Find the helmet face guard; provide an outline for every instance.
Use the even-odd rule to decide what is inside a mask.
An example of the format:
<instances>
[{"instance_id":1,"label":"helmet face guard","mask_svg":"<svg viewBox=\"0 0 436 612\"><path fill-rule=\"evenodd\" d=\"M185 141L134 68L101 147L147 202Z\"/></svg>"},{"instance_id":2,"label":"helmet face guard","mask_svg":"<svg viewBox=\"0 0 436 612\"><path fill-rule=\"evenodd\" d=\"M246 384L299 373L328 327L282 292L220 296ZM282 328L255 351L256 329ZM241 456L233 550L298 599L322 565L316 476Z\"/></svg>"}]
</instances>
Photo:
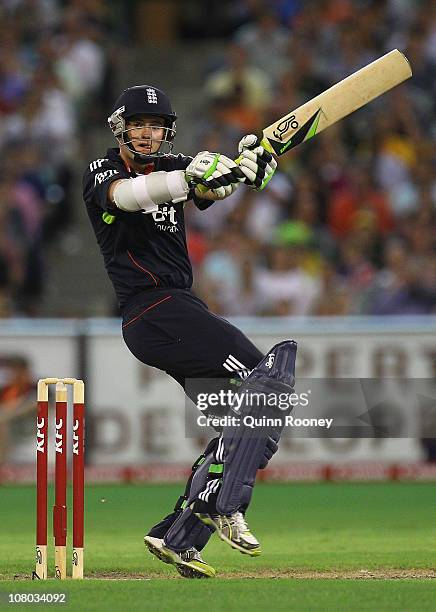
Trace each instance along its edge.
<instances>
[{"instance_id":1,"label":"helmet face guard","mask_svg":"<svg viewBox=\"0 0 436 612\"><path fill-rule=\"evenodd\" d=\"M169 99L165 93L151 86L137 86L124 90L115 103L114 109L108 119L109 126L120 145L125 145L132 154L136 162L144 164L153 162L158 157L171 153L176 132L176 115L173 111ZM155 116L164 120L164 125L158 129L164 130L163 137L158 139L150 138L151 143L159 142L159 149L153 153L141 153L134 148L134 139L130 138L128 133L132 128L128 129L126 125L127 119L139 115ZM149 127L152 135L153 127Z\"/></svg>"}]
</instances>

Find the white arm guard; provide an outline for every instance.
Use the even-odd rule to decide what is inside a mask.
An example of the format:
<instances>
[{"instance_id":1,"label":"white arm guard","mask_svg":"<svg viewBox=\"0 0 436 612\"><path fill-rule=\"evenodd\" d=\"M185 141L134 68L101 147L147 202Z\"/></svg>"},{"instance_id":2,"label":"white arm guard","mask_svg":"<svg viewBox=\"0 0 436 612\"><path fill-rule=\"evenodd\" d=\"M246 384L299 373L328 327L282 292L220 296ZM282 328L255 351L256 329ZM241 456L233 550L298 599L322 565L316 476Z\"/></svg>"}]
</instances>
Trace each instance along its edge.
<instances>
[{"instance_id":1,"label":"white arm guard","mask_svg":"<svg viewBox=\"0 0 436 612\"><path fill-rule=\"evenodd\" d=\"M116 206L122 210L129 212L135 212L139 210L143 210L148 213L154 212L158 210L158 205L168 202L178 203L186 200L189 192L189 188L185 178L185 173L182 169L168 172L160 171L151 173L147 175L141 175L134 178L121 180L115 187L113 193L113 198Z\"/></svg>"}]
</instances>

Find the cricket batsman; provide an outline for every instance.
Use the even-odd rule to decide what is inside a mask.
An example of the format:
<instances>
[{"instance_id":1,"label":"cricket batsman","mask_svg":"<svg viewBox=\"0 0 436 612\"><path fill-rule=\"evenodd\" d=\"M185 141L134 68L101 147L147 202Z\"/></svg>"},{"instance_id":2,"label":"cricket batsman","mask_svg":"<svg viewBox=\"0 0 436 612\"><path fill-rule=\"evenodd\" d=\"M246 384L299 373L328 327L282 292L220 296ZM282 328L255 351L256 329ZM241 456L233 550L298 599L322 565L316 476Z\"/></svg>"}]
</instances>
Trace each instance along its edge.
<instances>
[{"instance_id":1,"label":"cricket batsman","mask_svg":"<svg viewBox=\"0 0 436 612\"><path fill-rule=\"evenodd\" d=\"M90 162L83 175L83 196L89 217L122 313L122 336L131 353L144 364L163 370L185 388L187 379L221 379L226 386L233 379L240 379L242 390L251 386L267 389L280 383L288 388L293 385L296 346L294 342L281 342L265 357L242 332L225 320L209 311L208 306L191 291L192 271L186 244L184 208L190 202L202 211L233 193L243 185L259 190L264 188L275 172L277 162L258 142L254 135L248 135L240 141L238 162L219 153L203 151L192 157L172 153L177 117L166 94L153 86L141 85L125 89L113 105L108 122L118 144L100 158ZM223 428L194 464L184 492L169 515L151 529L145 537L145 544L151 552L164 562L173 564L182 576L193 578L213 577L216 571L200 555L214 530L231 547L251 556L260 554L259 542L249 529L244 514L249 504L257 470L264 467L277 449L280 432L273 430L254 440L243 429Z\"/></svg>"}]
</instances>

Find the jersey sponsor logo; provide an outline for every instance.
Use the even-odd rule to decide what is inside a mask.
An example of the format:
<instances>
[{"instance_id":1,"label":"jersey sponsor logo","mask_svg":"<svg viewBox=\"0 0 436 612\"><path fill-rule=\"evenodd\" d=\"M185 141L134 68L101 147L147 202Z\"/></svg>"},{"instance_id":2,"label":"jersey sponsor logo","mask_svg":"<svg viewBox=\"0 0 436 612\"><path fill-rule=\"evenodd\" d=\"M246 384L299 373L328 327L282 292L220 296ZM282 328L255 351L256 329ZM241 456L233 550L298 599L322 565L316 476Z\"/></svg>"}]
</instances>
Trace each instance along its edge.
<instances>
[{"instance_id":1,"label":"jersey sponsor logo","mask_svg":"<svg viewBox=\"0 0 436 612\"><path fill-rule=\"evenodd\" d=\"M95 186L104 182L114 175L119 174L118 170L110 169L103 172L99 173L96 174L94 178L94 186Z\"/></svg>"},{"instance_id":2,"label":"jersey sponsor logo","mask_svg":"<svg viewBox=\"0 0 436 612\"><path fill-rule=\"evenodd\" d=\"M89 168L91 172L101 167L104 162L110 161L106 158L102 158L104 159L98 159L90 163Z\"/></svg>"},{"instance_id":3,"label":"jersey sponsor logo","mask_svg":"<svg viewBox=\"0 0 436 612\"><path fill-rule=\"evenodd\" d=\"M152 213L151 213L154 220L156 224L157 229L168 232L173 233L179 231L178 224L176 217L176 209L174 206L168 207L169 206L164 206L157 211Z\"/></svg>"},{"instance_id":4,"label":"jersey sponsor logo","mask_svg":"<svg viewBox=\"0 0 436 612\"><path fill-rule=\"evenodd\" d=\"M158 102L156 90L152 88L148 88L146 89L147 99L148 103L153 104L157 104Z\"/></svg>"}]
</instances>

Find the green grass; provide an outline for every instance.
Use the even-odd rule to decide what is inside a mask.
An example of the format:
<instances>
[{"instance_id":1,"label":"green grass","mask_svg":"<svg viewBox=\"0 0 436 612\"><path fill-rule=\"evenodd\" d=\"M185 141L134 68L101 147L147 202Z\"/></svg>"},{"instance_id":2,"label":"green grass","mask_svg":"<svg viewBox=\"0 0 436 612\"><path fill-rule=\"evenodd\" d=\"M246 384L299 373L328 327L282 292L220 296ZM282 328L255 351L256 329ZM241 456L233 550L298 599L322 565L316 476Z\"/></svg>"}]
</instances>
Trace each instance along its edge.
<instances>
[{"instance_id":1,"label":"green grass","mask_svg":"<svg viewBox=\"0 0 436 612\"><path fill-rule=\"evenodd\" d=\"M376 575L389 570L414 570L426 574L436 566L436 525L434 518L436 495L434 485L421 483L339 484L312 484L260 485L256 487L253 503L247 516L251 527L262 543L262 557L251 559L234 551L213 537L203 556L217 569L217 579L207 581L189 581L179 578L172 567L161 563L145 551L142 539L147 529L171 508L180 491L179 486L89 486L86 493L85 573L90 577L119 572L121 576L137 580L96 580L37 583L11 579L30 575L34 564L34 487L0 487L0 591L58 590L62 586L69 594L72 609L79 609L86 599L86 610L101 610L110 603L112 610L160 609L167 610L186 605L189 609L234 610L248 607L255 609L336 610L340 609L385 610L434 610L436 582L429 579L378 580L340 579L341 574L368 570ZM322 573L336 571L339 579L325 579ZM321 573L321 577L307 580L311 571ZM292 577L297 569L303 577Z\"/></svg>"},{"instance_id":2,"label":"green grass","mask_svg":"<svg viewBox=\"0 0 436 612\"><path fill-rule=\"evenodd\" d=\"M66 587L51 584L26 586L0 582L0 593L40 591L67 592L69 609L88 611L108 609L112 612L141 610L162 611L182 609L205 612L247 610L299 610L335 610L402 611L406 610L429 611L434 610L434 585L429 581L415 582L411 580L394 581L308 580L260 579L249 581L241 579L222 581L185 581L181 580L165 581L159 580L142 582L110 581L87 581L80 584L69 582ZM29 609L29 606L15 606L9 609ZM51 609L60 609L52 604Z\"/></svg>"}]
</instances>

